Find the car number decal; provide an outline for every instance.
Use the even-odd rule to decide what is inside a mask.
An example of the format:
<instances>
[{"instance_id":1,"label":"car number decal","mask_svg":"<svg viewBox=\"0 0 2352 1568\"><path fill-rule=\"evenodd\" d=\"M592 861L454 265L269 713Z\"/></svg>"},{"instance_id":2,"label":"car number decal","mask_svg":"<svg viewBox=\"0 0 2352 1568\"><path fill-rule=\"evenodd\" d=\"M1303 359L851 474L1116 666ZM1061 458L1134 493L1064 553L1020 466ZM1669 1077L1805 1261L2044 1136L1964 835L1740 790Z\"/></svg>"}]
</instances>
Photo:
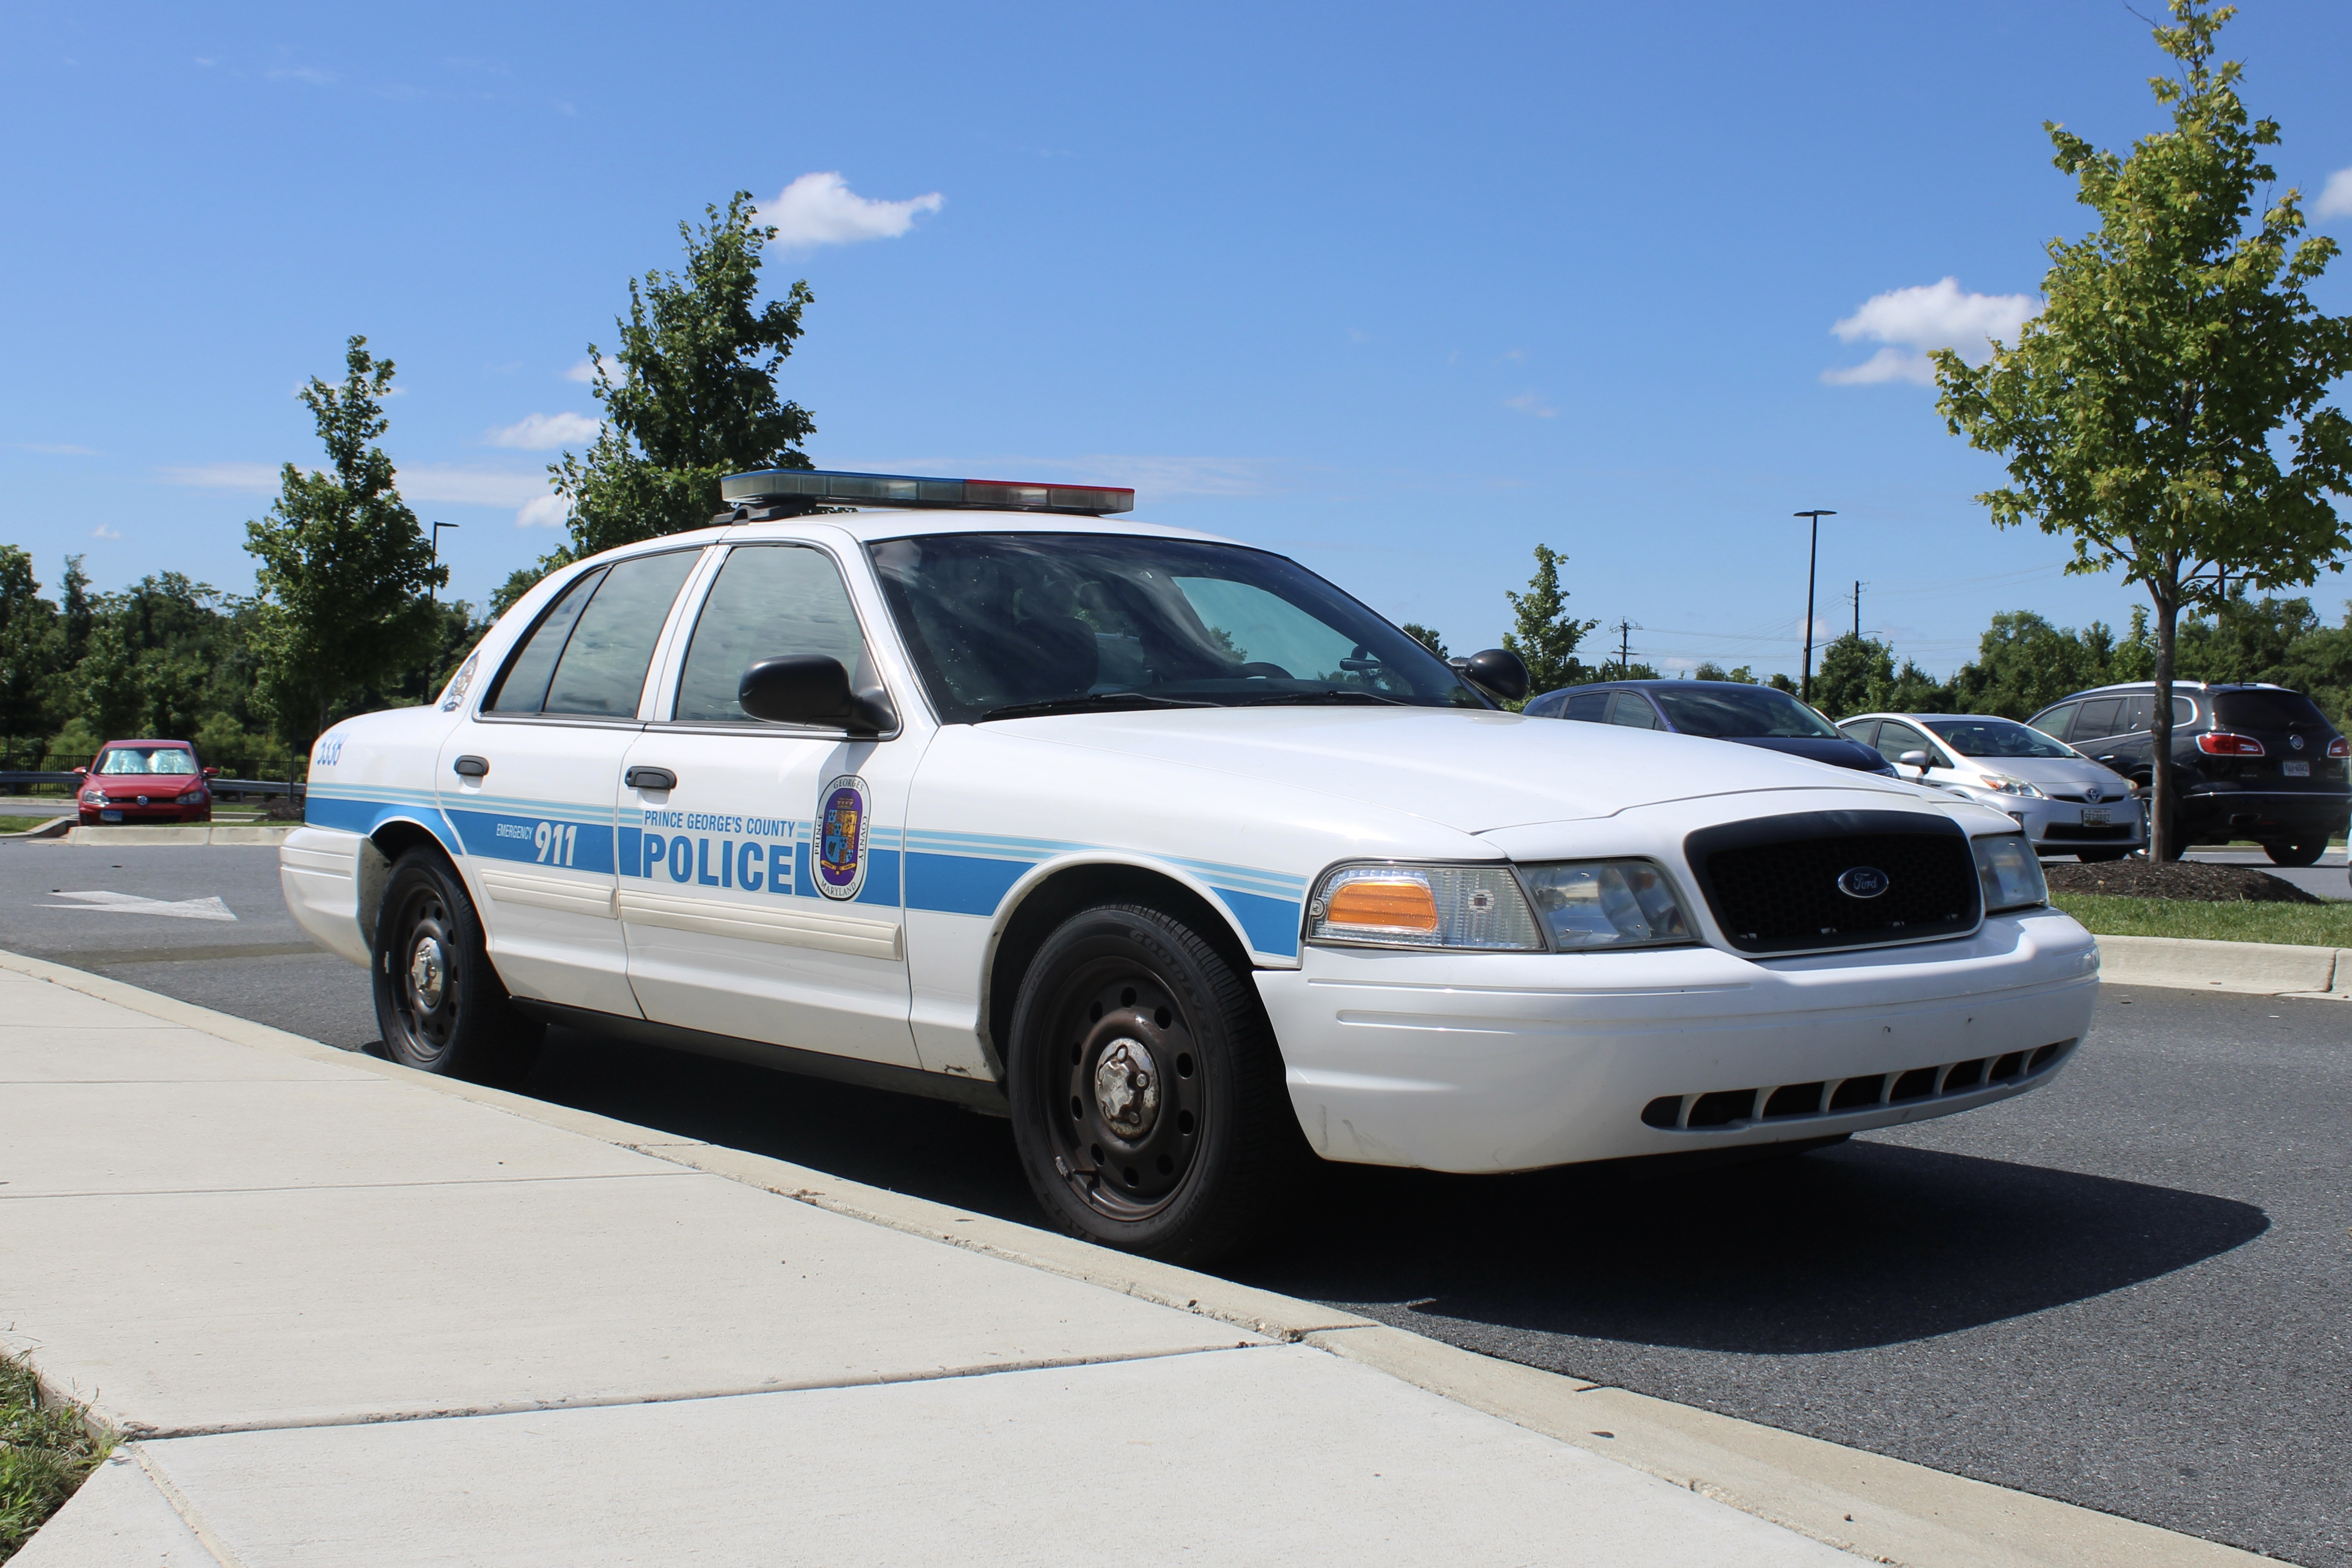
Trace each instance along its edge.
<instances>
[{"instance_id":1,"label":"car number decal","mask_svg":"<svg viewBox=\"0 0 2352 1568\"><path fill-rule=\"evenodd\" d=\"M867 863L866 846L869 825L869 788L864 779L853 775L836 777L821 792L815 828L814 881L818 892L834 901L854 899L863 886Z\"/></svg>"}]
</instances>

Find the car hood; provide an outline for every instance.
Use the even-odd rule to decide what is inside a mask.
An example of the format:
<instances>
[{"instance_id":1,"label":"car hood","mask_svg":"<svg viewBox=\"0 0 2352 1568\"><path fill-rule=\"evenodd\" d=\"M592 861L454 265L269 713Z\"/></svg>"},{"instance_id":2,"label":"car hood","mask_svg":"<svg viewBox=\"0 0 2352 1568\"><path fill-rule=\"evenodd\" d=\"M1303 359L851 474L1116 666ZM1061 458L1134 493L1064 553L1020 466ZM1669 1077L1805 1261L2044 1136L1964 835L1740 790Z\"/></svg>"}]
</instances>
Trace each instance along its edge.
<instances>
[{"instance_id":1,"label":"car hood","mask_svg":"<svg viewBox=\"0 0 2352 1568\"><path fill-rule=\"evenodd\" d=\"M184 792L202 782L200 776L186 774L133 775L110 774L102 777L90 779L86 786L93 785L109 793L131 793Z\"/></svg>"},{"instance_id":2,"label":"car hood","mask_svg":"<svg viewBox=\"0 0 2352 1568\"><path fill-rule=\"evenodd\" d=\"M1766 749L1854 770L1885 775L1892 772L1883 756L1874 748L1848 739L1825 737L1727 737L1723 738L1736 744Z\"/></svg>"},{"instance_id":3,"label":"car hood","mask_svg":"<svg viewBox=\"0 0 2352 1568\"><path fill-rule=\"evenodd\" d=\"M2034 785L2047 794L2084 794L2095 785L2105 800L2119 800L2129 796L2129 785L2122 776L2100 764L2079 758L1958 758L1960 771L1977 770L2005 775Z\"/></svg>"},{"instance_id":4,"label":"car hood","mask_svg":"<svg viewBox=\"0 0 2352 1568\"><path fill-rule=\"evenodd\" d=\"M1919 791L1906 784L1858 773L1832 775L1813 762L1754 747L1729 747L1703 737L1475 710L1355 706L1341 708L1199 709L1044 717L994 722L979 727L1004 737L1113 753L1137 760L1328 796L1409 814L1472 833L1515 825L1605 817L1633 807L1682 799L1763 790L1884 790L1892 808L1918 807ZM1182 784L1138 776L1139 803Z\"/></svg>"}]
</instances>

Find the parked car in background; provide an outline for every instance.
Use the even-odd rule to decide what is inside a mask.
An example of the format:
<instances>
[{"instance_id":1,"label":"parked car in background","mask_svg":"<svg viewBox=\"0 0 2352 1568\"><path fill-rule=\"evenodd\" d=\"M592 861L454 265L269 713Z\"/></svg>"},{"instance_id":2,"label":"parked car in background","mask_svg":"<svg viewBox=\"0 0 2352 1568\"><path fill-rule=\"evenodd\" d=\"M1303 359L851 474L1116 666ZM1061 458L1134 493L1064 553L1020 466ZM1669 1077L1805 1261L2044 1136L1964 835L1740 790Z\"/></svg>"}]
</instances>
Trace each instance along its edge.
<instances>
[{"instance_id":1,"label":"parked car in background","mask_svg":"<svg viewBox=\"0 0 2352 1568\"><path fill-rule=\"evenodd\" d=\"M1999 716L1873 713L1845 720L1838 727L1844 735L1873 748L1903 773L2004 812L2019 822L2040 855L2072 854L2087 862L2117 860L2146 844L2145 813L2137 787L2112 769L2019 722Z\"/></svg>"},{"instance_id":2,"label":"parked car in background","mask_svg":"<svg viewBox=\"0 0 2352 1568\"><path fill-rule=\"evenodd\" d=\"M1875 750L1848 739L1811 707L1774 688L1740 683L1682 679L1626 681L1561 688L1529 700L1523 710L1527 716L1601 723L1723 739L1880 776L1893 776L1896 769Z\"/></svg>"},{"instance_id":3,"label":"parked car in background","mask_svg":"<svg viewBox=\"0 0 2352 1568\"><path fill-rule=\"evenodd\" d=\"M193 746L184 740L129 739L107 743L89 766L74 770L84 777L76 790L81 824L209 822L213 798L207 782L218 770L202 766Z\"/></svg>"},{"instance_id":4,"label":"parked car in background","mask_svg":"<svg viewBox=\"0 0 2352 1568\"><path fill-rule=\"evenodd\" d=\"M2173 728L2171 761L2176 832L2170 840L2175 859L2190 843L2223 843L2241 839L2261 843L2275 864L2313 865L2352 819L2352 787L2347 772L2352 747L2306 695L2279 685L2178 683L2172 685ZM2028 724L2149 789L2153 773L2153 683L2129 683L2077 693L2032 716Z\"/></svg>"}]
</instances>

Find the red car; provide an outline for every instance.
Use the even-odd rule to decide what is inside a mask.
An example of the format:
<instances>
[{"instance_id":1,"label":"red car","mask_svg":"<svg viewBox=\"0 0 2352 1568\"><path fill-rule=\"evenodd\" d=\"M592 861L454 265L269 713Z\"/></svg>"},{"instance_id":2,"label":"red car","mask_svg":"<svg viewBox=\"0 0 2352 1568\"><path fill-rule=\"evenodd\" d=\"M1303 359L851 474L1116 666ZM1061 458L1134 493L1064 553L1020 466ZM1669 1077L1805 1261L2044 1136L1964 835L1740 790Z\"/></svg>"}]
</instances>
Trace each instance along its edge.
<instances>
[{"instance_id":1,"label":"red car","mask_svg":"<svg viewBox=\"0 0 2352 1568\"><path fill-rule=\"evenodd\" d=\"M122 823L210 822L212 794L206 782L218 769L201 767L192 745L182 740L131 739L107 743L90 766L74 770L84 777L77 790L81 824Z\"/></svg>"}]
</instances>

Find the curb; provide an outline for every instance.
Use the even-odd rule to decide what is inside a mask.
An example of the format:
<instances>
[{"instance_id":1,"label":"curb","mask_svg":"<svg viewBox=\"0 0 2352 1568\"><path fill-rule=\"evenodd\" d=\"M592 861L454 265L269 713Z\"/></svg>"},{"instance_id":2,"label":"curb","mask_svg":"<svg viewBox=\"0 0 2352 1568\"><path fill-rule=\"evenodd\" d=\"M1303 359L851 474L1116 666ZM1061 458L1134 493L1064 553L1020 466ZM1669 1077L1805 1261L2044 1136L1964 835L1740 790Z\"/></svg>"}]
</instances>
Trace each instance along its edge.
<instances>
[{"instance_id":1,"label":"curb","mask_svg":"<svg viewBox=\"0 0 2352 1568\"><path fill-rule=\"evenodd\" d=\"M153 845L278 845L299 824L271 825L220 824L176 824L169 825L89 826L75 825L64 832L50 827L23 836L60 837L69 844L121 847Z\"/></svg>"},{"instance_id":2,"label":"curb","mask_svg":"<svg viewBox=\"0 0 2352 1568\"><path fill-rule=\"evenodd\" d=\"M2104 936L2095 937L2101 957L2101 977L2103 983L2317 999L2352 1000L2352 949L2199 939Z\"/></svg>"},{"instance_id":3,"label":"curb","mask_svg":"<svg viewBox=\"0 0 2352 1568\"><path fill-rule=\"evenodd\" d=\"M1927 1568L2211 1568L2271 1561L2224 1544L1700 1409L1489 1357L1360 1316L760 1155L403 1067L54 963L0 950L0 967L239 1044L367 1071L610 1143L845 1215L1196 1313L1289 1343L1307 1343L1475 1409L1614 1460L1871 1561Z\"/></svg>"}]
</instances>

